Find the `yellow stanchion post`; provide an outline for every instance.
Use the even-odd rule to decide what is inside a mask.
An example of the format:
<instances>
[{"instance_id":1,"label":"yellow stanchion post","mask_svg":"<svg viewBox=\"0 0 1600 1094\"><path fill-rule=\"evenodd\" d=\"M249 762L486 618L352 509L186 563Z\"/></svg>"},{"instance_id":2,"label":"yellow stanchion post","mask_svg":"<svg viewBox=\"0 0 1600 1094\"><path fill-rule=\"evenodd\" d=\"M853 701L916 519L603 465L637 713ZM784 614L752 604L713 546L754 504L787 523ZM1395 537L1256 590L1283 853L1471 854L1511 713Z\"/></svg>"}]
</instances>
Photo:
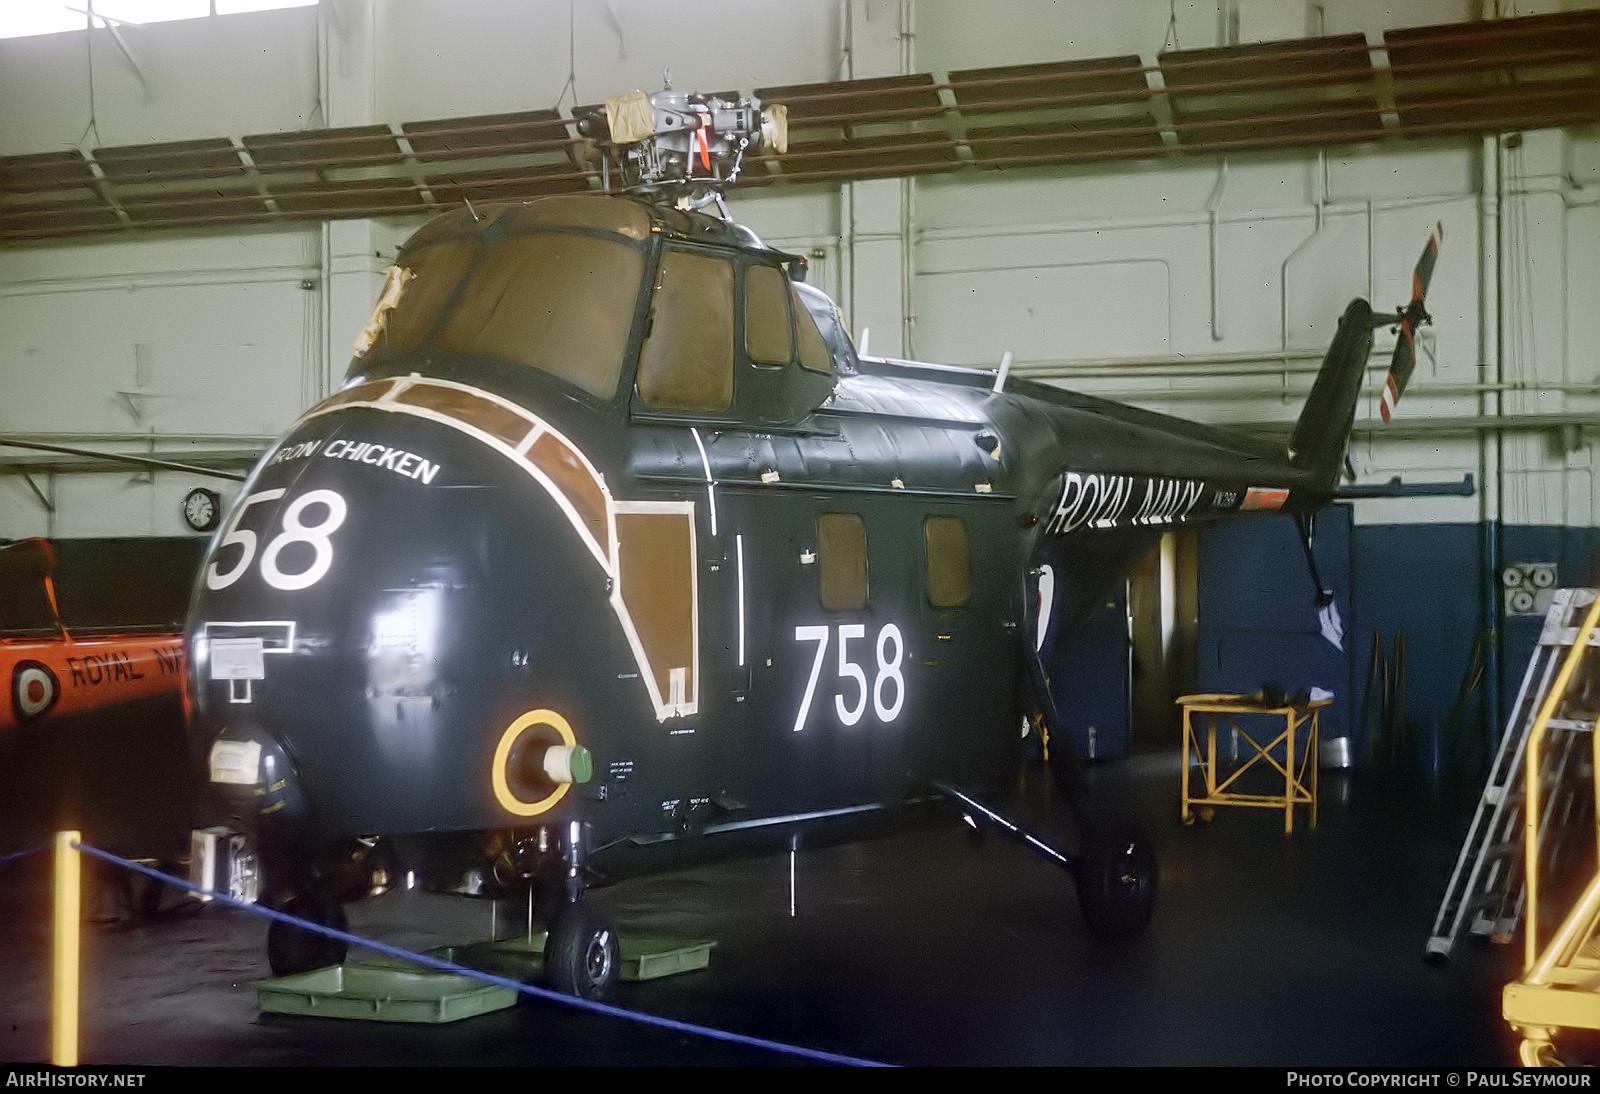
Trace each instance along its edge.
<instances>
[{"instance_id":1,"label":"yellow stanchion post","mask_svg":"<svg viewBox=\"0 0 1600 1094\"><path fill-rule=\"evenodd\" d=\"M75 846L82 839L78 831L63 831L56 834L55 845L53 969L51 1063L56 1066L78 1066L78 1053L81 869L80 854Z\"/></svg>"}]
</instances>

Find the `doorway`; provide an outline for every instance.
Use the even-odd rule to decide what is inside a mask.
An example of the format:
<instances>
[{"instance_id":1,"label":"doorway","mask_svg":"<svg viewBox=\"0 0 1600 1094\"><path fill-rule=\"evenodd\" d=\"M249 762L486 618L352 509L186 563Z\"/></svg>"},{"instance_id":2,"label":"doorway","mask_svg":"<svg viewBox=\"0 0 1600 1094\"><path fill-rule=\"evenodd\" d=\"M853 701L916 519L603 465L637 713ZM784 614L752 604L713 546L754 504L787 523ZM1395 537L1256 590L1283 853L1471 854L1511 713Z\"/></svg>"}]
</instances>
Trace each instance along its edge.
<instances>
[{"instance_id":1,"label":"doorway","mask_svg":"<svg viewBox=\"0 0 1600 1094\"><path fill-rule=\"evenodd\" d=\"M1199 536L1195 529L1167 531L1129 575L1127 591L1131 653L1131 733L1134 749L1144 750L1169 748L1178 742L1181 719L1174 700L1196 690L1197 667Z\"/></svg>"}]
</instances>

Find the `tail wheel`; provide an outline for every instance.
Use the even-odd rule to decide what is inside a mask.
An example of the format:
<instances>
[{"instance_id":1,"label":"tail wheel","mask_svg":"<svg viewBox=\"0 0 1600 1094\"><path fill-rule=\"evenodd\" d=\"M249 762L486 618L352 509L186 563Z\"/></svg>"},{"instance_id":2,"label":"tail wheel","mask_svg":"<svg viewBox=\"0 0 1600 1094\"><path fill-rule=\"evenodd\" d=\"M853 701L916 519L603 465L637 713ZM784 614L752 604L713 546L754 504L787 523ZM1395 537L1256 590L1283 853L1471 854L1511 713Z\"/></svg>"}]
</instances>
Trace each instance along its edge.
<instances>
[{"instance_id":1,"label":"tail wheel","mask_svg":"<svg viewBox=\"0 0 1600 1094\"><path fill-rule=\"evenodd\" d=\"M1157 879L1154 855L1142 834L1130 826L1114 826L1091 833L1079 868L1078 889L1080 908L1088 925L1096 936L1108 942L1126 941L1142 933L1152 917L1156 895Z\"/></svg>"},{"instance_id":2,"label":"tail wheel","mask_svg":"<svg viewBox=\"0 0 1600 1094\"><path fill-rule=\"evenodd\" d=\"M268 932L268 955L270 967L275 975L283 976L340 964L344 961L348 948L346 942L278 920L273 919ZM342 904L323 897L298 896L290 899L279 909L286 914L319 926L341 931L349 929Z\"/></svg>"},{"instance_id":3,"label":"tail wheel","mask_svg":"<svg viewBox=\"0 0 1600 1094\"><path fill-rule=\"evenodd\" d=\"M555 917L549 928L544 955L544 976L549 987L563 993L589 999L603 998L613 988L620 971L620 956L617 935L609 920L588 902L580 900L566 905Z\"/></svg>"}]
</instances>

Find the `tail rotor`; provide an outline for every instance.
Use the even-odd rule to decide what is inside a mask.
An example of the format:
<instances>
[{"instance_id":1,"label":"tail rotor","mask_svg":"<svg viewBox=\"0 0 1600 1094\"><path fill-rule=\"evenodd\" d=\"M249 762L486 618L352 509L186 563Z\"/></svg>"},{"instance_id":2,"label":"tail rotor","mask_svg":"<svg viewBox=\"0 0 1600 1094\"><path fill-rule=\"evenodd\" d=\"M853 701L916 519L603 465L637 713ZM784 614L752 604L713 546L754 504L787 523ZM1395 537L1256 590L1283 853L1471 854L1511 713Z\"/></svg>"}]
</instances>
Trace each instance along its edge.
<instances>
[{"instance_id":1,"label":"tail rotor","mask_svg":"<svg viewBox=\"0 0 1600 1094\"><path fill-rule=\"evenodd\" d=\"M1442 222L1438 222L1413 270L1411 299L1408 304L1395 312L1392 320L1386 316L1380 321L1384 324L1396 322L1398 331L1390 369L1385 381L1380 409L1383 420L1389 422L1395 407L1408 384L1415 367L1415 337L1418 327L1432 323L1432 317L1424 308L1424 299L1434 270L1443 233Z\"/></svg>"}]
</instances>

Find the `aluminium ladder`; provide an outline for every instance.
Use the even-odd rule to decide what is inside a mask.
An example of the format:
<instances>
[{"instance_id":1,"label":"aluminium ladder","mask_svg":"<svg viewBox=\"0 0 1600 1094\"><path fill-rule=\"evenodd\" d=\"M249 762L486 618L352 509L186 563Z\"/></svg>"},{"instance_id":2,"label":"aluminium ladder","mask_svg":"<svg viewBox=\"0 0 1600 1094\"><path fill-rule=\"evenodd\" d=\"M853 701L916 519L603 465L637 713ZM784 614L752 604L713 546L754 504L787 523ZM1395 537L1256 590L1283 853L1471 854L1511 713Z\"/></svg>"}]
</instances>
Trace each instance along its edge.
<instances>
[{"instance_id":1,"label":"aluminium ladder","mask_svg":"<svg viewBox=\"0 0 1600 1094\"><path fill-rule=\"evenodd\" d=\"M1508 942L1521 920L1525 896L1523 763L1528 736L1563 658L1575 640L1579 621L1597 595L1593 589L1555 589L1543 627L1437 915L1424 952L1432 960L1446 959L1464 927L1474 934ZM1570 697L1547 725L1557 735L1540 754L1540 821L1536 846L1543 869L1552 870L1563 852L1561 830L1569 826L1575 810L1588 808L1593 770L1591 751L1593 713L1576 709ZM1580 665L1588 672L1579 685L1592 688L1600 659L1600 636L1592 636Z\"/></svg>"}]
</instances>

